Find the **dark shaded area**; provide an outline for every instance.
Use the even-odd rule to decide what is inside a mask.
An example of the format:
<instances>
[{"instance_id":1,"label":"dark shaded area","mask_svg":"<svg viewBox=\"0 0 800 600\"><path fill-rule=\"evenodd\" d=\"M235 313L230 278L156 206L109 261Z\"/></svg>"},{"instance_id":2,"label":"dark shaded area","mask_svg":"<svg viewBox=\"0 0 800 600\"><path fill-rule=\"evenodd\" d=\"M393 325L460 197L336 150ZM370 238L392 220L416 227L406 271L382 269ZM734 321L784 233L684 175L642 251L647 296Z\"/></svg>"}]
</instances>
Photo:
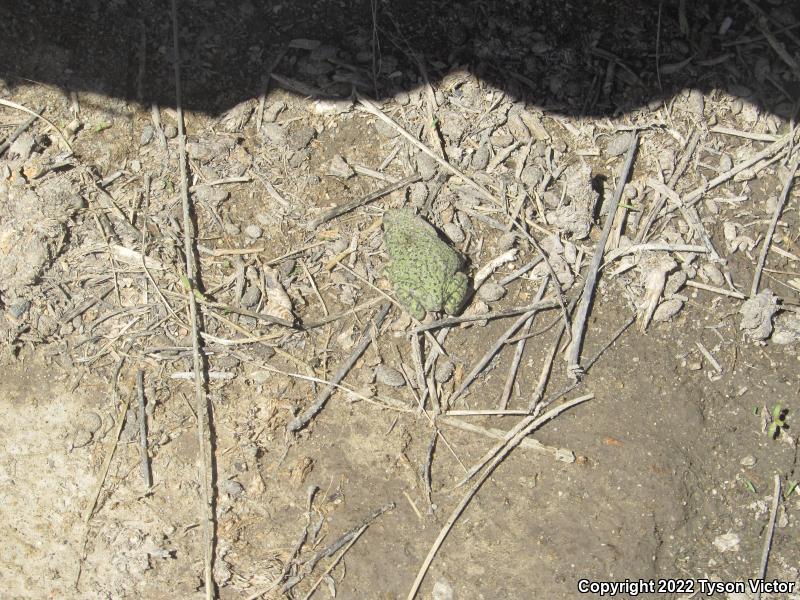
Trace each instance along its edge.
<instances>
[{"instance_id":1,"label":"dark shaded area","mask_svg":"<svg viewBox=\"0 0 800 600\"><path fill-rule=\"evenodd\" d=\"M353 85L371 95L382 97L420 86L422 64L431 80L438 81L462 66L489 83L545 109L569 115L611 114L668 99L684 88L719 89L749 100L780 116L791 115L798 92L797 75L778 59L758 28L767 26L795 57L800 57L796 26L800 4L794 0L762 0L758 11L743 2L687 0L682 14L679 0L511 1L335 0L276 2L249 0L178 0L185 108L217 114L263 91L270 65L285 51L274 72L308 84L324 96L348 96ZM11 88L27 79L75 90L90 90L146 104L174 105L170 1L164 0L77 0L60 2L3 0L0 24L0 75ZM760 25L755 12L763 12L765 18Z\"/></svg>"}]
</instances>

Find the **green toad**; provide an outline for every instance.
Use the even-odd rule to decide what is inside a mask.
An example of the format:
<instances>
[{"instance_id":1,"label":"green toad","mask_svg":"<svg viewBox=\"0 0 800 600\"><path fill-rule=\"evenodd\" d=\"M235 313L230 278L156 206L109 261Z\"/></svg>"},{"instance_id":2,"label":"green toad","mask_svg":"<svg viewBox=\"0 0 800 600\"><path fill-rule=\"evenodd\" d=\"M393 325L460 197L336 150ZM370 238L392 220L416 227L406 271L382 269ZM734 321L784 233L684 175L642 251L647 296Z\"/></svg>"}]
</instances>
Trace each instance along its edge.
<instances>
[{"instance_id":1,"label":"green toad","mask_svg":"<svg viewBox=\"0 0 800 600\"><path fill-rule=\"evenodd\" d=\"M463 266L462 256L439 238L435 229L428 223L408 209L388 210L383 216L384 239L391 261L386 270L398 300L416 319L423 320L427 311L444 311L451 315L456 314L462 306L466 298L468 289L468 277L458 270Z\"/></svg>"}]
</instances>

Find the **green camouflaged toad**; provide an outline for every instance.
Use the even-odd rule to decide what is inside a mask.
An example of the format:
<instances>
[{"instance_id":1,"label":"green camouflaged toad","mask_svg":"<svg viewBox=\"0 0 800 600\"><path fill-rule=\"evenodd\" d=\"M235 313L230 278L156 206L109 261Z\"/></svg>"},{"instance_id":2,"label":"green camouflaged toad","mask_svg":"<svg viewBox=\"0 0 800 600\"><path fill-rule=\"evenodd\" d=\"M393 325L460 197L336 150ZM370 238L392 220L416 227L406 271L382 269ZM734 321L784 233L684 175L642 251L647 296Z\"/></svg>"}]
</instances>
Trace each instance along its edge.
<instances>
[{"instance_id":1,"label":"green camouflaged toad","mask_svg":"<svg viewBox=\"0 0 800 600\"><path fill-rule=\"evenodd\" d=\"M385 270L398 300L416 319L423 320L427 311L444 311L451 315L456 314L462 306L466 298L468 289L468 277L458 270L463 266L462 256L440 239L433 227L409 209L388 210L383 216L384 238L387 250L392 260Z\"/></svg>"}]
</instances>

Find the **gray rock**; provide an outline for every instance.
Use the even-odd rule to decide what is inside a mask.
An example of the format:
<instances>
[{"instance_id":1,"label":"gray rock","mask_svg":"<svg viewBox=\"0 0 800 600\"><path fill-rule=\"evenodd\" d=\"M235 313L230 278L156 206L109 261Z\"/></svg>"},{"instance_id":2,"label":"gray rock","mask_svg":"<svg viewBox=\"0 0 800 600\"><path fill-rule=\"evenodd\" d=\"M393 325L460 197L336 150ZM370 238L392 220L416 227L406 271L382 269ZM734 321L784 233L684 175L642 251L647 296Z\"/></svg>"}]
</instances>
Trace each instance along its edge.
<instances>
[{"instance_id":1,"label":"gray rock","mask_svg":"<svg viewBox=\"0 0 800 600\"><path fill-rule=\"evenodd\" d=\"M238 482L234 480L230 479L226 479L219 482L219 488L233 498L237 498L243 495L245 490L243 486Z\"/></svg>"},{"instance_id":2,"label":"gray rock","mask_svg":"<svg viewBox=\"0 0 800 600\"><path fill-rule=\"evenodd\" d=\"M488 143L482 142L473 155L471 161L472 168L476 170L483 170L488 166L490 159L490 152Z\"/></svg>"},{"instance_id":3,"label":"gray rock","mask_svg":"<svg viewBox=\"0 0 800 600\"><path fill-rule=\"evenodd\" d=\"M261 138L264 143L284 147L287 142L287 136L284 130L281 126L274 123L264 123L261 128L260 133Z\"/></svg>"},{"instance_id":4,"label":"gray rock","mask_svg":"<svg viewBox=\"0 0 800 600\"><path fill-rule=\"evenodd\" d=\"M492 281L486 281L478 290L478 297L487 302L493 302L499 300L505 295L506 291L504 287Z\"/></svg>"},{"instance_id":5,"label":"gray rock","mask_svg":"<svg viewBox=\"0 0 800 600\"><path fill-rule=\"evenodd\" d=\"M296 128L288 135L287 140L289 147L295 150L301 150L307 147L309 143L313 140L316 135L315 129L309 126L302 126Z\"/></svg>"},{"instance_id":6,"label":"gray rock","mask_svg":"<svg viewBox=\"0 0 800 600\"><path fill-rule=\"evenodd\" d=\"M453 375L454 369L454 364L448 360L438 361L435 369L434 376L435 380L439 383L445 383L450 380Z\"/></svg>"},{"instance_id":7,"label":"gray rock","mask_svg":"<svg viewBox=\"0 0 800 600\"><path fill-rule=\"evenodd\" d=\"M428 181L436 175L438 164L435 160L426 154L422 153L418 153L416 159L418 172L424 181Z\"/></svg>"},{"instance_id":8,"label":"gray rock","mask_svg":"<svg viewBox=\"0 0 800 600\"><path fill-rule=\"evenodd\" d=\"M671 319L682 309L684 304L683 301L678 298L671 298L660 303L654 311L652 319L657 322L665 322Z\"/></svg>"},{"instance_id":9,"label":"gray rock","mask_svg":"<svg viewBox=\"0 0 800 600\"><path fill-rule=\"evenodd\" d=\"M621 133L613 137L608 144L606 148L606 154L615 157L626 153L630 145L633 133L628 132Z\"/></svg>"},{"instance_id":10,"label":"gray rock","mask_svg":"<svg viewBox=\"0 0 800 600\"><path fill-rule=\"evenodd\" d=\"M16 319L20 319L29 309L31 305L31 302L27 300L18 300L10 305L8 310L11 315Z\"/></svg>"},{"instance_id":11,"label":"gray rock","mask_svg":"<svg viewBox=\"0 0 800 600\"><path fill-rule=\"evenodd\" d=\"M444 225L443 229L446 236L454 243L460 243L464 241L465 235L461 228L456 224L451 222Z\"/></svg>"},{"instance_id":12,"label":"gray rock","mask_svg":"<svg viewBox=\"0 0 800 600\"><path fill-rule=\"evenodd\" d=\"M705 106L703 93L697 89L692 89L689 93L687 104L687 108L689 112L699 117L703 116Z\"/></svg>"},{"instance_id":13,"label":"gray rock","mask_svg":"<svg viewBox=\"0 0 800 600\"><path fill-rule=\"evenodd\" d=\"M154 136L154 130L152 126L148 125L143 128L140 138L140 145L144 146L150 143Z\"/></svg>"},{"instance_id":14,"label":"gray rock","mask_svg":"<svg viewBox=\"0 0 800 600\"><path fill-rule=\"evenodd\" d=\"M346 179L351 177L355 174L353 170L341 155L337 154L330 161L328 169L328 174L335 177Z\"/></svg>"},{"instance_id":15,"label":"gray rock","mask_svg":"<svg viewBox=\"0 0 800 600\"><path fill-rule=\"evenodd\" d=\"M401 387L405 384L405 380L402 374L398 370L383 364L376 366L375 373L375 379L378 383L392 387Z\"/></svg>"},{"instance_id":16,"label":"gray rock","mask_svg":"<svg viewBox=\"0 0 800 600\"><path fill-rule=\"evenodd\" d=\"M244 232L246 236L252 239L259 239L262 235L262 230L260 226L253 224L249 224L251 225L246 226Z\"/></svg>"}]
</instances>

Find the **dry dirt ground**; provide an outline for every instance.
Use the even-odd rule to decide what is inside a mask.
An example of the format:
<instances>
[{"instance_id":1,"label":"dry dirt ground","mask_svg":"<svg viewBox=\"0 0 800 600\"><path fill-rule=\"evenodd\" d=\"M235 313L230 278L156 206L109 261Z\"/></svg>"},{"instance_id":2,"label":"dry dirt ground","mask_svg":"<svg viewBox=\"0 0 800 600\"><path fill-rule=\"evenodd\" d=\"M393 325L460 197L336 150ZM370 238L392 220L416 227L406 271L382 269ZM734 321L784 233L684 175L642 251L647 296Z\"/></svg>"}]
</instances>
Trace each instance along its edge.
<instances>
[{"instance_id":1,"label":"dry dirt ground","mask_svg":"<svg viewBox=\"0 0 800 600\"><path fill-rule=\"evenodd\" d=\"M219 598L405 599L423 572L418 599L600 598L579 592L578 581L652 580L667 587L639 598L709 598L700 582L733 583L758 577L768 539L767 579L794 585L794 593L764 593L761 598L800 598L799 489L797 427L800 267L795 114L800 55L790 3L765 2L766 19L708 14L704 63L690 35L665 37L657 59L675 94L633 106L636 86L656 75L598 51L575 56L553 45L546 30L504 39L511 26L485 15L488 35L511 50L529 42L545 64L565 66L544 87L548 102L536 103L469 68L368 43L385 29L356 31L339 45L306 37L262 52L265 95L241 100L220 114L197 110L184 113L191 225L185 226L181 190L179 116L174 107L4 73L0 91L0 164L0 437L0 579L4 598L204 598L207 579ZM375 325L388 293L380 215L397 206L414 206L463 256L473 290L460 322L448 325L429 313L425 336L397 304ZM568 366L570 331L561 336L564 317L574 320L617 187L624 184L584 329L578 384ZM586 399L543 424L494 468L460 485L466 474L522 420L576 398ZM197 272L193 276L203 385L198 403L184 241L188 231ZM413 176L411 181L328 220L320 215ZM340 382L320 411L301 428L292 427L332 382ZM692 84L714 59L728 87ZM51 59L67 70L72 50L53 41ZM181 76L190 82L203 61L183 59ZM757 73L763 88L746 90L737 78ZM737 600L756 596L729 589L712 596ZM207 524L203 497L210 487L214 519ZM204 410L211 414L207 436L197 434ZM453 512L484 476L465 510ZM211 578L204 573L208 547L213 550ZM184 45L194 21L184 13ZM526 312L542 293L547 307ZM169 37L154 52L170 57ZM626 176L626 160L632 143L637 148ZM21 107L43 113L31 122Z\"/></svg>"}]
</instances>

